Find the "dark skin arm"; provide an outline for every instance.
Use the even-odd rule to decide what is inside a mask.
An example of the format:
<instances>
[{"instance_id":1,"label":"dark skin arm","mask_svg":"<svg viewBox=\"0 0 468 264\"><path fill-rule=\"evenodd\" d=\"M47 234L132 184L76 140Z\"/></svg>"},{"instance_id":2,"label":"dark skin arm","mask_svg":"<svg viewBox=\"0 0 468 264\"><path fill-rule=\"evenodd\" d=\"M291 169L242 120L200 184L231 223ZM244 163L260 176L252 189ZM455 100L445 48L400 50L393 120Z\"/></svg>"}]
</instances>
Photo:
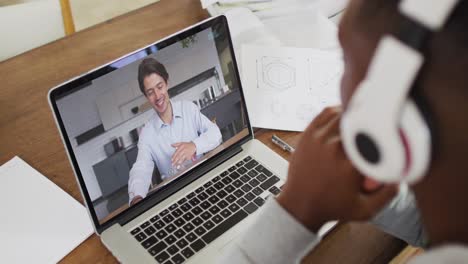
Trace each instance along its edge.
<instances>
[{"instance_id":1,"label":"dark skin arm","mask_svg":"<svg viewBox=\"0 0 468 264\"><path fill-rule=\"evenodd\" d=\"M363 188L375 189L375 184L365 179L353 166L344 153L339 134L339 123L341 115L341 107L326 108L309 126L304 133L291 159L288 175L288 179L282 193L278 198L278 202L293 216L310 230L316 232L325 222L333 220L368 220L389 202L397 194L397 187L392 185L380 185L376 190L369 192Z\"/></svg>"}]
</instances>

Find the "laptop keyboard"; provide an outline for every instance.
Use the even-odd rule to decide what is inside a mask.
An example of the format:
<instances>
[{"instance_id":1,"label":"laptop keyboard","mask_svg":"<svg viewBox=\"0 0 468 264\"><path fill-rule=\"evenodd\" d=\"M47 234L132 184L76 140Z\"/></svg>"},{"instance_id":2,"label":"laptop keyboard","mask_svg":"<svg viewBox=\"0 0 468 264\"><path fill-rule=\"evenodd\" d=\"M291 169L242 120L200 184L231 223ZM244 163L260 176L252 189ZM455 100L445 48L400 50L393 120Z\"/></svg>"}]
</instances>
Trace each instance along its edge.
<instances>
[{"instance_id":1,"label":"laptop keyboard","mask_svg":"<svg viewBox=\"0 0 468 264\"><path fill-rule=\"evenodd\" d=\"M254 212L265 203L266 196L279 194L282 188L275 185L280 184L280 178L275 175L250 156L248 156L181 199L132 230L130 232L139 243L160 263L168 264L172 263L177 264L184 262L235 225Z\"/></svg>"}]
</instances>

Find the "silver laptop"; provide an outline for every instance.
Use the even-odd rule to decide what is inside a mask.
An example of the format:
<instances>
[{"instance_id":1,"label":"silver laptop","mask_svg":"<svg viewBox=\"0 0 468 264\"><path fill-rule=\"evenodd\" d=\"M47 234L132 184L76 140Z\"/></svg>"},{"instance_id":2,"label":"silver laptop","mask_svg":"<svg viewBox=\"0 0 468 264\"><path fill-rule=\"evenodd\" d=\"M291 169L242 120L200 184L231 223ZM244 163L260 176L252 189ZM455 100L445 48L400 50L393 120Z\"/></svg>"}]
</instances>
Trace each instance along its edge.
<instances>
[{"instance_id":1,"label":"silver laptop","mask_svg":"<svg viewBox=\"0 0 468 264\"><path fill-rule=\"evenodd\" d=\"M96 232L106 246L119 261L126 263L210 263L216 260L255 217L267 198L280 194L287 171L287 162L253 137L227 21L223 15L202 22L73 79L52 89L47 96Z\"/></svg>"}]
</instances>

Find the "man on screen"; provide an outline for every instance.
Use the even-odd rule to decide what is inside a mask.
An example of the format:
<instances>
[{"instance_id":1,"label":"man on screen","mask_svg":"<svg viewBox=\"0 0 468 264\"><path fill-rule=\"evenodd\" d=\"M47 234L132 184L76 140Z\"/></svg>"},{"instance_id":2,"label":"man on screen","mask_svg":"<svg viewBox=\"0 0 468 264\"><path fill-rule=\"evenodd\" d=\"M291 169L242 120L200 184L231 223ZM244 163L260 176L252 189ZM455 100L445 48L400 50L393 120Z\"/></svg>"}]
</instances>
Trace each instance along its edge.
<instances>
[{"instance_id":1,"label":"man on screen","mask_svg":"<svg viewBox=\"0 0 468 264\"><path fill-rule=\"evenodd\" d=\"M168 84L169 76L164 65L153 58L146 58L140 63L138 71L138 80L140 89L156 112L146 124L140 134L138 145L138 153L136 161L130 171L130 176L128 185L129 197L131 205L141 200L147 195L151 181L155 163L163 179L175 175L207 152L217 147L222 140L219 128L205 116L201 113L196 105L188 101L173 101L169 99L168 90Z\"/></svg>"}]
</instances>

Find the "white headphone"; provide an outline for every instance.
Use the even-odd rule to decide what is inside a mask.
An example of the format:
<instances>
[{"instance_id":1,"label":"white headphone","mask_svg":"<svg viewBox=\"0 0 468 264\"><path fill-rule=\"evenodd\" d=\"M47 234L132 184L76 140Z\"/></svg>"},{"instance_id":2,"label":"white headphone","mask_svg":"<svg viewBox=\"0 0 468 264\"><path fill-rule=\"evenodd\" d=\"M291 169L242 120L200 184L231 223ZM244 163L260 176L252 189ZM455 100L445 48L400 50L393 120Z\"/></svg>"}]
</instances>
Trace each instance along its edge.
<instances>
[{"instance_id":1,"label":"white headphone","mask_svg":"<svg viewBox=\"0 0 468 264\"><path fill-rule=\"evenodd\" d=\"M411 90L423 64L425 58L418 49L426 42L426 33L439 31L443 27L460 0L402 0L399 6L399 11L414 22L410 28L403 28L407 34L401 40L389 35L384 36L379 43L374 56L370 64L365 80L361 82L351 99L341 122L341 132L344 148L348 156L356 167L365 175L380 182L389 183L396 183L401 182L414 183L420 180L425 175L430 163L432 146L430 129L418 107L409 96Z\"/></svg>"}]
</instances>

